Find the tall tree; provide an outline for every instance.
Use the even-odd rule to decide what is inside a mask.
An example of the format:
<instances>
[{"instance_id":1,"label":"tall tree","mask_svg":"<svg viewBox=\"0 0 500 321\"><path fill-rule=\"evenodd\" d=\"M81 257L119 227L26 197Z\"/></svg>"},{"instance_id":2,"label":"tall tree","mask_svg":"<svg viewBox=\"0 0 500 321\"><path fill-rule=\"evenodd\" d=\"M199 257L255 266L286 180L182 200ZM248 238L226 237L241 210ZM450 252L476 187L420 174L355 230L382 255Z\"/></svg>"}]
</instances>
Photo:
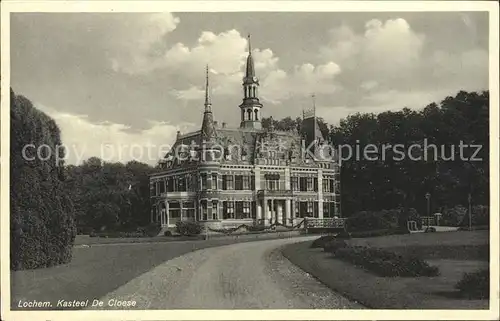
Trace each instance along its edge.
<instances>
[{"instance_id":1,"label":"tall tree","mask_svg":"<svg viewBox=\"0 0 500 321\"><path fill-rule=\"evenodd\" d=\"M56 151L61 144L60 131L54 120L33 107L32 102L22 96L16 96L11 89L11 120L10 171L11 213L10 234L11 240L10 263L11 269L31 269L45 267L70 262L72 255L72 247L76 233L73 206L71 200L64 187L65 174L64 169L64 156L59 149L59 158L56 157Z\"/></svg>"}]
</instances>

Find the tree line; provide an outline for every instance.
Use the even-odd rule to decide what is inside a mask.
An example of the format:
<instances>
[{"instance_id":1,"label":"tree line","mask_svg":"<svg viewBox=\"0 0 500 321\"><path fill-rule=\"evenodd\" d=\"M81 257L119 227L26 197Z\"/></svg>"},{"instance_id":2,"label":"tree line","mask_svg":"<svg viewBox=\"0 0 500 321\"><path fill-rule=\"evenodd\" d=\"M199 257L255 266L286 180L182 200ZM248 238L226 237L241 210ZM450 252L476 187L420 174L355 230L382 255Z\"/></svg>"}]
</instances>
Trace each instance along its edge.
<instances>
[{"instance_id":1,"label":"tree line","mask_svg":"<svg viewBox=\"0 0 500 321\"><path fill-rule=\"evenodd\" d=\"M378 160L355 157L342 161L341 174L341 197L342 215L347 216L360 211L375 211L398 208L414 208L422 215L442 211L457 205L467 206L470 193L472 205L489 205L489 91L478 92L459 91L454 97L450 96L438 103L432 103L420 110L411 110L407 108L396 112L389 111L378 114L370 113L356 113L341 120L339 125L329 125L321 118L317 118L320 130L333 146L348 145L363 151L371 143L379 148ZM276 129L293 130L300 128L302 119L288 117L281 120L263 119L263 127L269 127L271 120ZM383 160L380 153L382 146L394 146L399 144L407 148L415 144L423 149L414 148L402 160L399 154L389 147ZM461 151L460 144L469 146Z\"/></svg>"}]
</instances>

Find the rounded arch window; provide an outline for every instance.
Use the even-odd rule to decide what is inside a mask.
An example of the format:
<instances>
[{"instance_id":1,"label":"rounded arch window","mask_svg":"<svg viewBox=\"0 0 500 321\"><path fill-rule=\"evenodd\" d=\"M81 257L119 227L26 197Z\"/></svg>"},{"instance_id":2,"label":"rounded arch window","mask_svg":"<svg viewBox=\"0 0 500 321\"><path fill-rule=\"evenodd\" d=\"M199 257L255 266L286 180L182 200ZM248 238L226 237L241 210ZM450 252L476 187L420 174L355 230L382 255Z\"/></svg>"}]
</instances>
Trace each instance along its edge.
<instances>
[{"instance_id":1,"label":"rounded arch window","mask_svg":"<svg viewBox=\"0 0 500 321\"><path fill-rule=\"evenodd\" d=\"M254 118L255 120L259 120L258 115L258 109L255 109L254 112L255 117Z\"/></svg>"},{"instance_id":2,"label":"rounded arch window","mask_svg":"<svg viewBox=\"0 0 500 321\"><path fill-rule=\"evenodd\" d=\"M247 111L248 116L248 120L252 120L252 111L253 110L249 109Z\"/></svg>"}]
</instances>

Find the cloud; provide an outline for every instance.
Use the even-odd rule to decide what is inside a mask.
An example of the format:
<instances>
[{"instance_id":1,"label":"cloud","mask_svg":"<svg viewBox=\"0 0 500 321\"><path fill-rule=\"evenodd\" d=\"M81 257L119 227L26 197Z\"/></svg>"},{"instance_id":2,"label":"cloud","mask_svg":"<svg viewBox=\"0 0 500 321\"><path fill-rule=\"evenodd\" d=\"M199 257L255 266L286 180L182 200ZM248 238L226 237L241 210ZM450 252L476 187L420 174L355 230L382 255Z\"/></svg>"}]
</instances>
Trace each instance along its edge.
<instances>
[{"instance_id":1,"label":"cloud","mask_svg":"<svg viewBox=\"0 0 500 321\"><path fill-rule=\"evenodd\" d=\"M407 107L415 108L424 107L429 97L438 100L461 90L480 90L488 87L488 52L483 49L476 49L461 51L429 47L427 40L429 36L416 32L405 19L399 18L384 21L373 19L365 23L363 32L357 33L346 24L330 30L330 41L319 50L319 57L325 61L334 61L340 65L342 72L337 79L339 86L335 96L341 105L357 109L372 106L376 111L381 105L385 108Z\"/></svg>"},{"instance_id":2,"label":"cloud","mask_svg":"<svg viewBox=\"0 0 500 321\"><path fill-rule=\"evenodd\" d=\"M399 18L383 22L376 19L365 22L365 32L357 35L349 26L343 25L330 31L330 41L328 45L320 49L320 54L323 59L336 61L348 75L355 74L356 80L360 83L361 77L365 81L376 81L380 83L389 80L406 78L418 65L418 61L424 45L425 36L412 30L406 20Z\"/></svg>"},{"instance_id":3,"label":"cloud","mask_svg":"<svg viewBox=\"0 0 500 321\"><path fill-rule=\"evenodd\" d=\"M109 43L109 57L113 70L131 74L147 72L156 68L156 65L160 63L159 53L162 49L164 37L175 29L181 20L170 13L153 13L138 15L136 19L123 19L123 17L113 17L113 15L106 17L107 25L109 31L112 36L108 39Z\"/></svg>"},{"instance_id":4,"label":"cloud","mask_svg":"<svg viewBox=\"0 0 500 321\"><path fill-rule=\"evenodd\" d=\"M239 32L233 29L216 34L212 32L203 31L193 47L189 47L181 43L177 43L166 50L160 61L152 59L150 63L150 69L159 68L182 79L183 88L174 88L170 91L178 100L191 100L202 99L204 91L204 79L201 77L207 63L211 69L210 81L212 94L219 96L232 96L241 92L241 87L244 68L248 54L247 41ZM333 92L335 88L332 81L341 71L340 66L333 62L329 62L316 66L310 63L296 65L291 72L287 72L280 68L278 59L270 48L263 49L256 48L251 51L254 59L256 72L261 84L261 96L264 102L279 103L294 96L308 96L314 92Z\"/></svg>"},{"instance_id":5,"label":"cloud","mask_svg":"<svg viewBox=\"0 0 500 321\"><path fill-rule=\"evenodd\" d=\"M292 73L288 74L284 71L280 69L273 70L262 80L262 95L263 99L274 103L278 103L284 100L290 99L295 96L305 97L315 93L319 93L332 94L336 89L334 82L335 77L342 72L340 66L331 61L325 64L315 66L309 63L306 63L295 67Z\"/></svg>"},{"instance_id":6,"label":"cloud","mask_svg":"<svg viewBox=\"0 0 500 321\"><path fill-rule=\"evenodd\" d=\"M164 155L174 141L178 130L183 132L194 128L195 124L185 123L175 124L151 121L149 128L138 131L131 131L131 127L111 122L91 123L86 116L57 111L37 103L36 107L46 113L55 120L61 131L63 144L66 149L66 159L68 164L79 164L90 157L98 157L106 161L119 162L124 162L135 160L150 164L155 165L160 157Z\"/></svg>"}]
</instances>

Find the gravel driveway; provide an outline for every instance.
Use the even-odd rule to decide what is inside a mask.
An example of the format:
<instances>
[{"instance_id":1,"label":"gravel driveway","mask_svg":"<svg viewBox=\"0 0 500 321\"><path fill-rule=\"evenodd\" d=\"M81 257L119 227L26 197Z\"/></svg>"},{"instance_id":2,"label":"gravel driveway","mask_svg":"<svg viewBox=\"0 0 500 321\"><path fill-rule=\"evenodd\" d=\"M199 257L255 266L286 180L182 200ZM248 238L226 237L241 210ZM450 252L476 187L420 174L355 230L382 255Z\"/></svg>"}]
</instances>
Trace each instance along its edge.
<instances>
[{"instance_id":1,"label":"gravel driveway","mask_svg":"<svg viewBox=\"0 0 500 321\"><path fill-rule=\"evenodd\" d=\"M135 309L281 309L305 309L310 308L321 309L362 308L362 306L350 301L329 289L291 263L281 255L279 249L282 245L314 239L315 237L309 237L249 242L199 250L168 261L122 286L101 299L104 303L102 309L114 309L107 304L110 299L136 301Z\"/></svg>"}]
</instances>

